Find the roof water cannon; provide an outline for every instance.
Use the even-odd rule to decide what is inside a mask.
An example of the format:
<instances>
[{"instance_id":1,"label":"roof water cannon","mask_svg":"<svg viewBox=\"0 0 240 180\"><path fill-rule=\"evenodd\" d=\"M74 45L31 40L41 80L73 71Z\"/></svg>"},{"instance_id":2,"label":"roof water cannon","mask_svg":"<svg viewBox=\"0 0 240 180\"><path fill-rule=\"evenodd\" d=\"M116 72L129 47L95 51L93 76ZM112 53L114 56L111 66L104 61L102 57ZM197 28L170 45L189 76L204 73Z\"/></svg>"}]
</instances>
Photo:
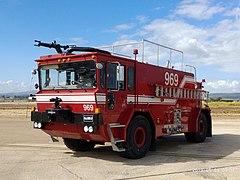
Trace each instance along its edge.
<instances>
[{"instance_id":1,"label":"roof water cannon","mask_svg":"<svg viewBox=\"0 0 240 180\"><path fill-rule=\"evenodd\" d=\"M44 43L38 40L36 40L34 41L38 44L34 44L34 46L43 47L54 48L57 52L58 53L60 54L63 53L63 50L67 50L69 48L74 46L75 48L75 45L61 45L56 43L56 41L54 41L50 43Z\"/></svg>"},{"instance_id":2,"label":"roof water cannon","mask_svg":"<svg viewBox=\"0 0 240 180\"><path fill-rule=\"evenodd\" d=\"M75 51L82 52L98 52L106 54L111 54L107 51L95 48L89 47L78 47L75 45L65 45L57 44L56 41L54 41L50 43L44 43L38 40L35 40L36 44L34 44L34 46L43 47L54 48L57 52L58 53L60 54L65 53L70 53L70 54Z\"/></svg>"}]
</instances>

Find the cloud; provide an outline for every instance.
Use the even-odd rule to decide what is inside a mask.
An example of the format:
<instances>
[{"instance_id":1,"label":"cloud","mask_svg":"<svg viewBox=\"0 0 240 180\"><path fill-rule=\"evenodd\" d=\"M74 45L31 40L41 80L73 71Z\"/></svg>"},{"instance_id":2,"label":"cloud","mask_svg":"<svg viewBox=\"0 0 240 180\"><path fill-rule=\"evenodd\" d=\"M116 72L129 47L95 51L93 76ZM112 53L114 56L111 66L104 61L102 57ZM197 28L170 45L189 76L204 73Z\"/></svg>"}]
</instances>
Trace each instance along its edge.
<instances>
[{"instance_id":1,"label":"cloud","mask_svg":"<svg viewBox=\"0 0 240 180\"><path fill-rule=\"evenodd\" d=\"M210 56L209 50L205 43L209 37L207 30L202 28L197 27L180 20L158 19L153 20L153 21L146 25L138 32L134 35L141 37L144 33L144 38L168 46L178 49L184 52L185 63L189 64L194 61L195 64L197 61L200 66L203 63L204 59ZM161 49L161 56L164 61L166 61L167 55L163 55L163 52L167 52ZM157 48L150 48L149 52ZM208 60L203 64L209 64ZM156 50L154 53L156 54Z\"/></svg>"},{"instance_id":2,"label":"cloud","mask_svg":"<svg viewBox=\"0 0 240 180\"><path fill-rule=\"evenodd\" d=\"M83 38L79 37L73 37L68 39L74 43L72 44L84 44L88 42L88 41Z\"/></svg>"},{"instance_id":3,"label":"cloud","mask_svg":"<svg viewBox=\"0 0 240 180\"><path fill-rule=\"evenodd\" d=\"M205 88L212 93L223 93L223 92L227 93L240 92L240 81L238 80L216 80L218 81L208 82L205 84Z\"/></svg>"},{"instance_id":4,"label":"cloud","mask_svg":"<svg viewBox=\"0 0 240 180\"><path fill-rule=\"evenodd\" d=\"M12 80L9 80L5 81L0 81L0 93L4 93L19 92L29 91L30 87L30 85L25 83L26 82L20 82Z\"/></svg>"},{"instance_id":5,"label":"cloud","mask_svg":"<svg viewBox=\"0 0 240 180\"><path fill-rule=\"evenodd\" d=\"M206 83L206 88L211 92L240 92L240 79L235 77L240 77L240 70L239 72L240 62L239 52L240 46L240 19L238 18L240 14L240 8L235 6L222 6L217 4L213 4L213 1L201 0L194 1L192 0L185 0L178 4L172 14L169 14L168 18L149 19L134 32L122 34L114 44L118 44L131 42L135 42L143 38L178 49L184 52L184 63L196 66L197 68L206 69L205 73L212 78L213 72L219 73L219 80ZM149 62L156 60L156 47L146 47L144 55ZM160 50L160 62L163 60L161 65L165 65L165 63L169 58L166 52ZM139 59L140 61L142 56L141 48L138 47L128 46L132 49L136 48L139 49ZM176 67L179 62L175 55L172 55L175 62L171 63ZM119 51L124 54L125 52L131 53L127 48L123 48ZM209 20L208 26L198 21L200 20ZM232 79L224 79L224 74L228 72L228 77L233 75ZM222 15L215 19L214 15L218 14ZM133 24L140 24L137 22Z\"/></svg>"},{"instance_id":6,"label":"cloud","mask_svg":"<svg viewBox=\"0 0 240 180\"><path fill-rule=\"evenodd\" d=\"M182 16L199 20L204 20L209 19L214 15L222 12L226 9L224 7L217 5L211 5L211 1L207 0L185 0L181 2L180 2L178 6L174 12L175 15L179 15Z\"/></svg>"},{"instance_id":7,"label":"cloud","mask_svg":"<svg viewBox=\"0 0 240 180\"><path fill-rule=\"evenodd\" d=\"M137 20L139 24L142 24L148 21L148 17L143 15L140 15L136 17L136 21Z\"/></svg>"},{"instance_id":8,"label":"cloud","mask_svg":"<svg viewBox=\"0 0 240 180\"><path fill-rule=\"evenodd\" d=\"M210 27L203 27L191 24L187 21L176 19L155 19L143 26L134 33L132 34L121 35L121 37L124 37L124 42L129 42L135 39L142 39L143 36L146 39L166 45L184 51L184 62L187 64L192 64L198 67L211 65L215 65L223 72L234 73L232 72L239 73L240 61L239 57L240 41L240 21L234 18L232 19L223 19L218 22ZM149 53L156 53L155 49L149 49ZM122 38L116 42L123 41ZM164 58L166 56L161 56ZM165 61L168 59L164 59Z\"/></svg>"},{"instance_id":9,"label":"cloud","mask_svg":"<svg viewBox=\"0 0 240 180\"><path fill-rule=\"evenodd\" d=\"M135 26L132 24L121 24L117 25L111 29L105 31L108 32L114 32L125 31L133 28Z\"/></svg>"},{"instance_id":10,"label":"cloud","mask_svg":"<svg viewBox=\"0 0 240 180\"><path fill-rule=\"evenodd\" d=\"M162 9L164 7L159 6L154 9L157 11L158 11Z\"/></svg>"},{"instance_id":11,"label":"cloud","mask_svg":"<svg viewBox=\"0 0 240 180\"><path fill-rule=\"evenodd\" d=\"M184 51L184 64L191 64L197 67L200 67L212 65L218 68L220 71L230 73L239 73L240 61L239 57L240 41L240 21L237 21L234 19L223 20L219 22L214 26L207 28L200 27L193 25L181 20L155 19L141 28L141 29L133 34L129 34L121 35L118 39L114 44L118 44L131 42L135 42L134 38L135 39L141 39L144 35L144 38L149 40L163 44ZM156 61L156 47L145 48L145 56L151 61ZM166 51L161 50L161 60L165 63L169 56L164 52ZM125 49L120 52L132 52ZM139 56L141 56L141 51L139 51ZM134 48L142 49L138 47L134 47Z\"/></svg>"},{"instance_id":12,"label":"cloud","mask_svg":"<svg viewBox=\"0 0 240 180\"><path fill-rule=\"evenodd\" d=\"M238 18L239 20L240 12L240 7L237 7L231 10L226 12L224 15L229 16L235 16L237 20Z\"/></svg>"}]
</instances>

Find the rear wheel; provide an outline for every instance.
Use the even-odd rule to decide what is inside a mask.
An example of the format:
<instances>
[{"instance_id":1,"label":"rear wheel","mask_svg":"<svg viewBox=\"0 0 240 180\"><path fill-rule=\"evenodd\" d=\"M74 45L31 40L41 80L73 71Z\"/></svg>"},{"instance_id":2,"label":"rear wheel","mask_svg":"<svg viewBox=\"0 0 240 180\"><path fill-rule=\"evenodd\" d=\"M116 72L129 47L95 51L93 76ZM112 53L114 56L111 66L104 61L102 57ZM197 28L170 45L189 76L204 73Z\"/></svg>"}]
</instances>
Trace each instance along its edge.
<instances>
[{"instance_id":1,"label":"rear wheel","mask_svg":"<svg viewBox=\"0 0 240 180\"><path fill-rule=\"evenodd\" d=\"M185 139L186 137L187 141L192 142L198 142L196 143L202 142L206 139L208 127L206 115L205 117L204 113L200 113L198 120L198 131L193 133L185 133Z\"/></svg>"},{"instance_id":2,"label":"rear wheel","mask_svg":"<svg viewBox=\"0 0 240 180\"><path fill-rule=\"evenodd\" d=\"M121 153L121 156L129 158L136 159L144 157L151 145L152 134L151 131L151 127L148 121L145 116L138 115L131 121L128 127L127 132L126 147L126 151Z\"/></svg>"},{"instance_id":3,"label":"rear wheel","mask_svg":"<svg viewBox=\"0 0 240 180\"><path fill-rule=\"evenodd\" d=\"M95 145L95 143L93 142L84 140L76 139L63 138L64 143L66 146L67 147L71 150L74 151L89 151L93 149Z\"/></svg>"}]
</instances>

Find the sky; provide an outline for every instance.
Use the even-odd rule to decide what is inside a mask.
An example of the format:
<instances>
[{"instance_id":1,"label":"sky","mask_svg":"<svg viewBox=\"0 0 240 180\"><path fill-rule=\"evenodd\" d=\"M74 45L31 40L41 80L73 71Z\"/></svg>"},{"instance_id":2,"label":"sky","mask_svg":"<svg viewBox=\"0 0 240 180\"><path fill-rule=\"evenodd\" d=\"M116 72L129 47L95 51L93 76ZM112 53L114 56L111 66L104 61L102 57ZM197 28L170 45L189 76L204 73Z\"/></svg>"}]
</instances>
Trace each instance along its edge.
<instances>
[{"instance_id":1,"label":"sky","mask_svg":"<svg viewBox=\"0 0 240 180\"><path fill-rule=\"evenodd\" d=\"M75 44L79 46L98 46L139 41L146 39L152 41L178 49L184 52L184 64L191 64L197 68L197 79L200 81L206 78L205 89L213 93L233 93L240 92L240 0L130 0L123 0L119 1L109 0L95 0L87 1L73 0L69 1L59 0L0 0L0 49L1 55L0 78L0 93L28 91L33 89L36 82L36 78L31 79L31 70L37 67L34 60L39 58L39 56L56 53L53 49L33 47L35 39L45 42L50 42L54 40L62 44Z\"/></svg>"}]
</instances>

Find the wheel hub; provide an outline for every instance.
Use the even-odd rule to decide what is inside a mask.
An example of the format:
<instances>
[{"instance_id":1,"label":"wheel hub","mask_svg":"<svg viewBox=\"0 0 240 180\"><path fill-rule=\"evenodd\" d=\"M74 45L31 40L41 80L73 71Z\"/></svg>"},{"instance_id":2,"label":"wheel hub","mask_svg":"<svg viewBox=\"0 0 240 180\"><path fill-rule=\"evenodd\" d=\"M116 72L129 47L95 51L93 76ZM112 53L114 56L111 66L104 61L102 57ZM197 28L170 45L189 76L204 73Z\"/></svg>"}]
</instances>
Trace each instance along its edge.
<instances>
[{"instance_id":1,"label":"wheel hub","mask_svg":"<svg viewBox=\"0 0 240 180\"><path fill-rule=\"evenodd\" d=\"M200 119L199 126L199 132L201 135L204 134L205 130L205 126L203 121L201 120Z\"/></svg>"},{"instance_id":2,"label":"wheel hub","mask_svg":"<svg viewBox=\"0 0 240 180\"><path fill-rule=\"evenodd\" d=\"M134 144L139 148L143 146L146 140L146 133L144 129L145 128L139 127L135 130L134 135Z\"/></svg>"}]
</instances>

